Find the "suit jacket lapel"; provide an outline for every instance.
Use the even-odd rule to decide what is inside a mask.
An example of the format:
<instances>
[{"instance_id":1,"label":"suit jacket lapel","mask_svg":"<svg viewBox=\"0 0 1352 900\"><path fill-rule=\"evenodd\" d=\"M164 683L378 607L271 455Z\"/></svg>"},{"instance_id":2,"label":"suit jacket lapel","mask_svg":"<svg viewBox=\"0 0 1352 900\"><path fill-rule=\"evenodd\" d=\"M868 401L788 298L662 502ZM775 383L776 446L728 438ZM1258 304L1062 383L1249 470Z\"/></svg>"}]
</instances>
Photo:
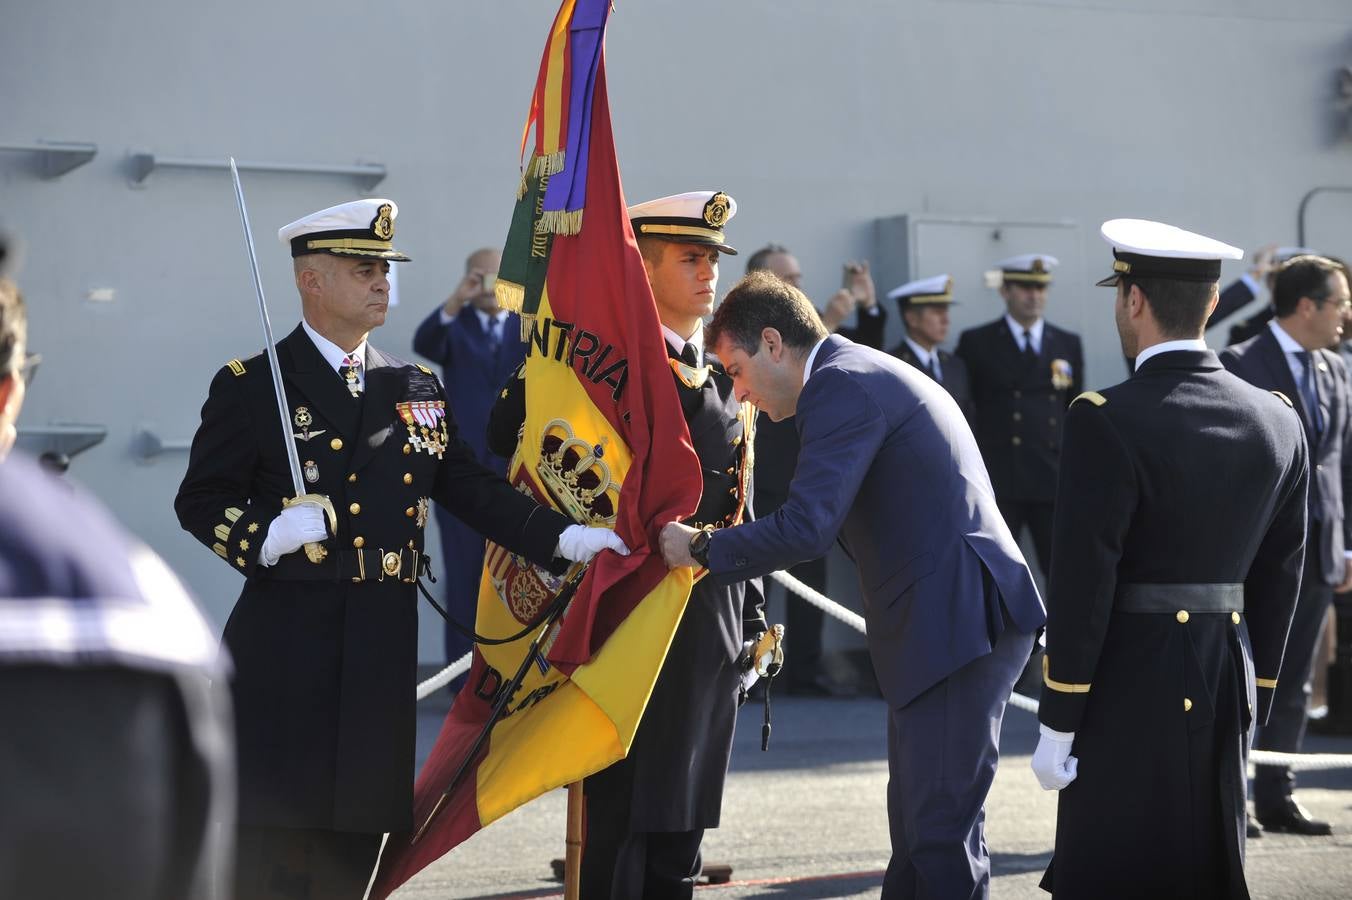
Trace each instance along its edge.
<instances>
[{"instance_id":1,"label":"suit jacket lapel","mask_svg":"<svg viewBox=\"0 0 1352 900\"><path fill-rule=\"evenodd\" d=\"M398 367L392 365L391 361L368 343L367 350L364 394L361 405L361 422L358 432L358 437L351 468L358 469L371 459L375 452L389 438L395 424L394 405L400 396L405 382Z\"/></svg>"},{"instance_id":2,"label":"suit jacket lapel","mask_svg":"<svg viewBox=\"0 0 1352 900\"><path fill-rule=\"evenodd\" d=\"M1316 441L1312 415L1294 378L1286 356L1275 336L1270 329L1265 328L1259 336L1256 349L1262 361L1267 368L1273 383L1300 409L1310 445L1315 447Z\"/></svg>"},{"instance_id":3,"label":"suit jacket lapel","mask_svg":"<svg viewBox=\"0 0 1352 900\"><path fill-rule=\"evenodd\" d=\"M279 359L284 377L308 403L318 409L325 421L329 422L341 435L350 436L356 432L360 412L360 408L337 373L322 356L302 327L298 326L289 336L278 343ZM304 403L290 402L292 411Z\"/></svg>"}]
</instances>

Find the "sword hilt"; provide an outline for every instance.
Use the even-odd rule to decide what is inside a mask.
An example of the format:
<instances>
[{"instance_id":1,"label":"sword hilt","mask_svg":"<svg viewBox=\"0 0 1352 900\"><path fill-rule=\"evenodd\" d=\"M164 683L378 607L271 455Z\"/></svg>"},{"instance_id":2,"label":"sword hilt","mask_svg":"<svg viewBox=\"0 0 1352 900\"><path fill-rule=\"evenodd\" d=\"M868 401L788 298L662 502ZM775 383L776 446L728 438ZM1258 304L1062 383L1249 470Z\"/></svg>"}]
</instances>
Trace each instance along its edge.
<instances>
[{"instance_id":1,"label":"sword hilt","mask_svg":"<svg viewBox=\"0 0 1352 900\"><path fill-rule=\"evenodd\" d=\"M283 508L299 505L303 503L311 503L318 506L326 515L331 530L336 536L337 528L337 519L335 509L331 501L327 496L316 494L302 494L290 499L283 500ZM327 549L319 542L310 542L305 544L303 548L308 559L315 564L321 563L327 557Z\"/></svg>"}]
</instances>

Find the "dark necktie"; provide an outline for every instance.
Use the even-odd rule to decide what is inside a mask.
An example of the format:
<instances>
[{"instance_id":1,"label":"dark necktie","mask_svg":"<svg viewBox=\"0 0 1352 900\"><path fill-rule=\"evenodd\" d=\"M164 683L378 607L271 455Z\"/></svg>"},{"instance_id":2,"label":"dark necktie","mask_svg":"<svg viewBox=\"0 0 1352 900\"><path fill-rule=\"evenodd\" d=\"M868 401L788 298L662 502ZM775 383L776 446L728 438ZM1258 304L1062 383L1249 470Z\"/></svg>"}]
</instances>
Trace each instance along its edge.
<instances>
[{"instance_id":1,"label":"dark necktie","mask_svg":"<svg viewBox=\"0 0 1352 900\"><path fill-rule=\"evenodd\" d=\"M1023 356L1025 361L1029 366L1037 362L1038 355L1034 348L1033 341L1030 329L1024 329L1023 334Z\"/></svg>"},{"instance_id":2,"label":"dark necktie","mask_svg":"<svg viewBox=\"0 0 1352 900\"><path fill-rule=\"evenodd\" d=\"M698 368L700 364L695 346L691 343L687 342L684 346L680 355L683 362L692 368Z\"/></svg>"},{"instance_id":3,"label":"dark necktie","mask_svg":"<svg viewBox=\"0 0 1352 900\"><path fill-rule=\"evenodd\" d=\"M1302 365L1302 382L1300 386L1303 401L1309 413L1313 429L1316 435L1321 435L1324 427L1322 410L1320 404L1317 380L1315 374L1313 357L1311 351L1300 351L1295 353Z\"/></svg>"},{"instance_id":4,"label":"dark necktie","mask_svg":"<svg viewBox=\"0 0 1352 900\"><path fill-rule=\"evenodd\" d=\"M931 354L924 367L931 378L937 382L941 381L935 366L936 358L935 354Z\"/></svg>"},{"instance_id":5,"label":"dark necktie","mask_svg":"<svg viewBox=\"0 0 1352 900\"><path fill-rule=\"evenodd\" d=\"M488 348L491 354L495 355L500 348L502 339L501 331L502 323L495 318L490 318L488 326Z\"/></svg>"},{"instance_id":6,"label":"dark necktie","mask_svg":"<svg viewBox=\"0 0 1352 900\"><path fill-rule=\"evenodd\" d=\"M351 395L355 398L361 396L362 388L359 378L359 374L362 368L362 362L354 353L344 357L340 372Z\"/></svg>"}]
</instances>

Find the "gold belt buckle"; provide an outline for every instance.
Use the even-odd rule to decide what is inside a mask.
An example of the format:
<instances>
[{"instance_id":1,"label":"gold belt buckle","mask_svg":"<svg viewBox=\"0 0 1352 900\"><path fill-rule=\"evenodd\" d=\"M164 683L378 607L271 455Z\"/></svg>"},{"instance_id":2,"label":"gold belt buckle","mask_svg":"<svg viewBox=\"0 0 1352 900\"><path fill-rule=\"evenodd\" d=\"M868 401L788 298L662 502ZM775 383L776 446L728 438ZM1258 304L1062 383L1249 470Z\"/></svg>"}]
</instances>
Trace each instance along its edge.
<instances>
[{"instance_id":1,"label":"gold belt buckle","mask_svg":"<svg viewBox=\"0 0 1352 900\"><path fill-rule=\"evenodd\" d=\"M401 565L402 549L398 552L392 551L384 553L382 557L382 576L380 580L384 581L384 576L396 577L399 573Z\"/></svg>"}]
</instances>

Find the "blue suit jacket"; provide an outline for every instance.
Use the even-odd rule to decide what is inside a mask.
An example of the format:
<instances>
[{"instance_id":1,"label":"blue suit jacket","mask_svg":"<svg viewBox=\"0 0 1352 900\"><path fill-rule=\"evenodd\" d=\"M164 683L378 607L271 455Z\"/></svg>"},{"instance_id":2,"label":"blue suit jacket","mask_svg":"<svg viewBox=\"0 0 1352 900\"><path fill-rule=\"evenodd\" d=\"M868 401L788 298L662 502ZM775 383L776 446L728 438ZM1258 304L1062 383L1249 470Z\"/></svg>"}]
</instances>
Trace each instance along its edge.
<instances>
[{"instance_id":1,"label":"blue suit jacket","mask_svg":"<svg viewBox=\"0 0 1352 900\"><path fill-rule=\"evenodd\" d=\"M1337 585L1341 580L1344 569L1344 551L1352 546L1352 521L1344 514L1344 498L1352 489L1352 400L1346 367L1338 352L1320 349L1313 352L1325 427L1321 434L1316 434L1312 417L1293 377L1284 352L1270 328L1264 326L1258 335L1224 350L1219 359L1227 369L1247 382L1263 389L1280 391L1291 400L1301 419L1306 435L1311 476L1308 513L1310 521L1319 524L1318 547L1309 547L1306 553L1318 553L1318 570L1326 584Z\"/></svg>"},{"instance_id":2,"label":"blue suit jacket","mask_svg":"<svg viewBox=\"0 0 1352 900\"><path fill-rule=\"evenodd\" d=\"M989 652L1004 626L1003 607L1017 631L1031 633L1045 622L1045 611L1029 570L996 505L991 484L971 430L953 398L923 372L888 355L832 335L820 348L796 409L802 449L785 504L770 517L713 534L708 565L714 577L731 582L762 575L824 554L837 537L856 563L863 593L870 652L884 698L899 708L970 661ZM987 572L995 591L986 590Z\"/></svg>"}]
</instances>

